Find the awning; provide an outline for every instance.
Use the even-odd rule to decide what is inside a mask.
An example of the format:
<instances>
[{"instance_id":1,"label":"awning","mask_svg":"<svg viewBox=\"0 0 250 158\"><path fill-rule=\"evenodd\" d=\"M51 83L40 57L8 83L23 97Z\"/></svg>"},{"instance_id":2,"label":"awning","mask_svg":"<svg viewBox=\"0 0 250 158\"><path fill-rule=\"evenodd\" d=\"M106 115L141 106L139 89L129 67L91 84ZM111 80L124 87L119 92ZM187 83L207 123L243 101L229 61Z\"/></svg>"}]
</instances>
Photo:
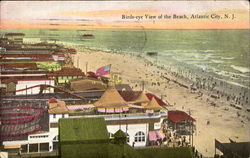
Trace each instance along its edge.
<instances>
[{"instance_id":1,"label":"awning","mask_svg":"<svg viewBox=\"0 0 250 158\"><path fill-rule=\"evenodd\" d=\"M154 141L161 140L165 138L165 136L162 132L158 130L159 131L149 131L149 141Z\"/></svg>"},{"instance_id":2,"label":"awning","mask_svg":"<svg viewBox=\"0 0 250 158\"><path fill-rule=\"evenodd\" d=\"M153 114L154 112L154 110L146 110L146 113L149 114Z\"/></svg>"},{"instance_id":3,"label":"awning","mask_svg":"<svg viewBox=\"0 0 250 158\"><path fill-rule=\"evenodd\" d=\"M21 145L19 144L17 145L4 145L4 149L17 149L21 148Z\"/></svg>"},{"instance_id":4,"label":"awning","mask_svg":"<svg viewBox=\"0 0 250 158\"><path fill-rule=\"evenodd\" d=\"M161 132L163 131L156 131L156 136L157 134L158 139L164 139L165 137L165 135Z\"/></svg>"},{"instance_id":5,"label":"awning","mask_svg":"<svg viewBox=\"0 0 250 158\"><path fill-rule=\"evenodd\" d=\"M75 105L73 106L67 106L68 110L79 110L92 108L95 106L91 105Z\"/></svg>"},{"instance_id":6,"label":"awning","mask_svg":"<svg viewBox=\"0 0 250 158\"><path fill-rule=\"evenodd\" d=\"M107 109L103 108L98 108L97 111L101 113L120 113L129 111L129 108L127 107L123 108L105 108Z\"/></svg>"},{"instance_id":7,"label":"awning","mask_svg":"<svg viewBox=\"0 0 250 158\"><path fill-rule=\"evenodd\" d=\"M154 131L149 131L149 141L157 141L157 139L156 132Z\"/></svg>"}]
</instances>

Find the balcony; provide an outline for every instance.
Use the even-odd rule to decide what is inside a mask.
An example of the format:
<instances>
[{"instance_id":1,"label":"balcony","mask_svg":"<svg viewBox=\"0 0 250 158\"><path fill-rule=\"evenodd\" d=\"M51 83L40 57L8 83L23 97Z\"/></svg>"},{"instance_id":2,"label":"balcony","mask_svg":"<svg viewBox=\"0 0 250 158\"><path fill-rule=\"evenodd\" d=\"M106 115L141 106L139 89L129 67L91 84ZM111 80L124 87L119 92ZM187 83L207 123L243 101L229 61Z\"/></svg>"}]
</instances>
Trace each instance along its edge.
<instances>
[{"instance_id":1,"label":"balcony","mask_svg":"<svg viewBox=\"0 0 250 158\"><path fill-rule=\"evenodd\" d=\"M98 115L93 115L77 116L72 116L69 118L92 118L103 117L106 121L115 120L127 120L142 119L146 119L155 118L166 117L167 115L167 113L165 112L156 112L152 114L142 113L131 113L123 114L125 113L121 114L114 114Z\"/></svg>"}]
</instances>

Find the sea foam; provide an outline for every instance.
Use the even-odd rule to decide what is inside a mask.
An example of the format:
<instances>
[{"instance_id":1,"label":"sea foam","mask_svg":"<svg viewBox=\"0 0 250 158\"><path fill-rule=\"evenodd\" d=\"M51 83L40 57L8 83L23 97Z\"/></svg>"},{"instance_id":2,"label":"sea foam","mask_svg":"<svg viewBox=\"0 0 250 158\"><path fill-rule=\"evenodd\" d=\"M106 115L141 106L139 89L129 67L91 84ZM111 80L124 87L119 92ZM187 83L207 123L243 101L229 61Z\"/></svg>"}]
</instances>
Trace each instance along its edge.
<instances>
[{"instance_id":1,"label":"sea foam","mask_svg":"<svg viewBox=\"0 0 250 158\"><path fill-rule=\"evenodd\" d=\"M237 65L231 65L232 68L242 73L246 73L250 72L250 69L245 67L235 66Z\"/></svg>"}]
</instances>

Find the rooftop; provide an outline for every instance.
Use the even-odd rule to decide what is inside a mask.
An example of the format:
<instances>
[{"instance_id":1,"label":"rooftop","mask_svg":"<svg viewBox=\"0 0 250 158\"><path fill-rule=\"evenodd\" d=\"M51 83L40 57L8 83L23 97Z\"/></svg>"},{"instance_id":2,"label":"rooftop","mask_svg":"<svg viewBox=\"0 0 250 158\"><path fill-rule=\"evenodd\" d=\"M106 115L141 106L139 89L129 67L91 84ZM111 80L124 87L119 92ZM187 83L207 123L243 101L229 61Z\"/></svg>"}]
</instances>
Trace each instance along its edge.
<instances>
[{"instance_id":1,"label":"rooftop","mask_svg":"<svg viewBox=\"0 0 250 158\"><path fill-rule=\"evenodd\" d=\"M48 76L85 76L84 72L82 72L82 70L78 68L67 68L66 67L62 68L62 69L58 71L54 71L48 74Z\"/></svg>"},{"instance_id":2,"label":"rooftop","mask_svg":"<svg viewBox=\"0 0 250 158\"><path fill-rule=\"evenodd\" d=\"M172 111L168 111L168 118L171 122L176 123L178 123L184 121L190 121L194 122L196 120L189 115L183 111L175 110Z\"/></svg>"},{"instance_id":3,"label":"rooftop","mask_svg":"<svg viewBox=\"0 0 250 158\"><path fill-rule=\"evenodd\" d=\"M100 99L96 102L95 101L94 106L102 108L117 108L126 107L128 104L120 95L117 90L113 87L109 87L102 95Z\"/></svg>"},{"instance_id":4,"label":"rooftop","mask_svg":"<svg viewBox=\"0 0 250 158\"><path fill-rule=\"evenodd\" d=\"M36 63L17 63L13 64L1 64L0 67L3 69L14 69L18 68L29 69L37 69L37 67Z\"/></svg>"},{"instance_id":5,"label":"rooftop","mask_svg":"<svg viewBox=\"0 0 250 158\"><path fill-rule=\"evenodd\" d=\"M56 100L56 103L55 101L53 102L49 102L48 107L49 108L48 111L50 114L63 114L68 113L68 110L66 106L64 101Z\"/></svg>"},{"instance_id":6,"label":"rooftop","mask_svg":"<svg viewBox=\"0 0 250 158\"><path fill-rule=\"evenodd\" d=\"M25 34L23 33L6 33L5 36L25 36Z\"/></svg>"},{"instance_id":7,"label":"rooftop","mask_svg":"<svg viewBox=\"0 0 250 158\"><path fill-rule=\"evenodd\" d=\"M73 90L76 91L95 90L105 90L107 87L107 85L105 84L100 80L92 78L81 78L79 79L75 79L70 81L70 85Z\"/></svg>"},{"instance_id":8,"label":"rooftop","mask_svg":"<svg viewBox=\"0 0 250 158\"><path fill-rule=\"evenodd\" d=\"M102 118L83 118L85 119L79 118L68 118L66 119L60 119L59 122L59 130L60 140L62 143L67 142L71 142L73 141L86 143L93 142L108 142L109 138L106 126L105 120Z\"/></svg>"},{"instance_id":9,"label":"rooftop","mask_svg":"<svg viewBox=\"0 0 250 158\"><path fill-rule=\"evenodd\" d=\"M149 148L135 149L145 158L177 158L193 158L193 154L192 153L191 148L185 147L180 147L176 148Z\"/></svg>"}]
</instances>

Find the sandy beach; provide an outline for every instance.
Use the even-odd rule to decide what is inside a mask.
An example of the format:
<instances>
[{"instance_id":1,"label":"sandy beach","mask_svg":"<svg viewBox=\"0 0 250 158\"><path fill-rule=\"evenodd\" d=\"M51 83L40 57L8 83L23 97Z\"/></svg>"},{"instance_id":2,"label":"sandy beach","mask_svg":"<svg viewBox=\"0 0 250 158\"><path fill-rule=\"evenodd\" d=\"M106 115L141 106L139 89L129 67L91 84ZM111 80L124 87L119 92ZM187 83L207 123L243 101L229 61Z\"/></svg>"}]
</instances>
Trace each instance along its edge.
<instances>
[{"instance_id":1,"label":"sandy beach","mask_svg":"<svg viewBox=\"0 0 250 158\"><path fill-rule=\"evenodd\" d=\"M189 84L173 75L165 70L151 64L143 58L129 55L127 54L117 54L109 52L85 49L78 50L78 54L74 56L74 62L75 66L81 68L84 72L86 72L86 62L88 66L88 71L92 71L94 72L100 67L105 65L112 64L111 72L121 73L123 83L129 83L133 88L133 90L142 90L142 81L144 81L145 92L151 92L162 98L172 105L169 109L174 109L186 111L188 113L190 112L192 116L196 119L196 129L194 136L194 145L199 152L203 154L203 156L210 157L214 155L215 148L214 145L214 140L216 139L222 142L229 142L229 138L237 142L246 141L250 140L249 112L244 108L240 110L230 106L230 102L226 101L226 98L215 99L211 97L211 92L203 90L199 91L204 95L200 96L198 92L194 92L171 81L174 80L189 86ZM166 77L172 80L170 81L167 80ZM208 120L211 124L206 124Z\"/></svg>"}]
</instances>

